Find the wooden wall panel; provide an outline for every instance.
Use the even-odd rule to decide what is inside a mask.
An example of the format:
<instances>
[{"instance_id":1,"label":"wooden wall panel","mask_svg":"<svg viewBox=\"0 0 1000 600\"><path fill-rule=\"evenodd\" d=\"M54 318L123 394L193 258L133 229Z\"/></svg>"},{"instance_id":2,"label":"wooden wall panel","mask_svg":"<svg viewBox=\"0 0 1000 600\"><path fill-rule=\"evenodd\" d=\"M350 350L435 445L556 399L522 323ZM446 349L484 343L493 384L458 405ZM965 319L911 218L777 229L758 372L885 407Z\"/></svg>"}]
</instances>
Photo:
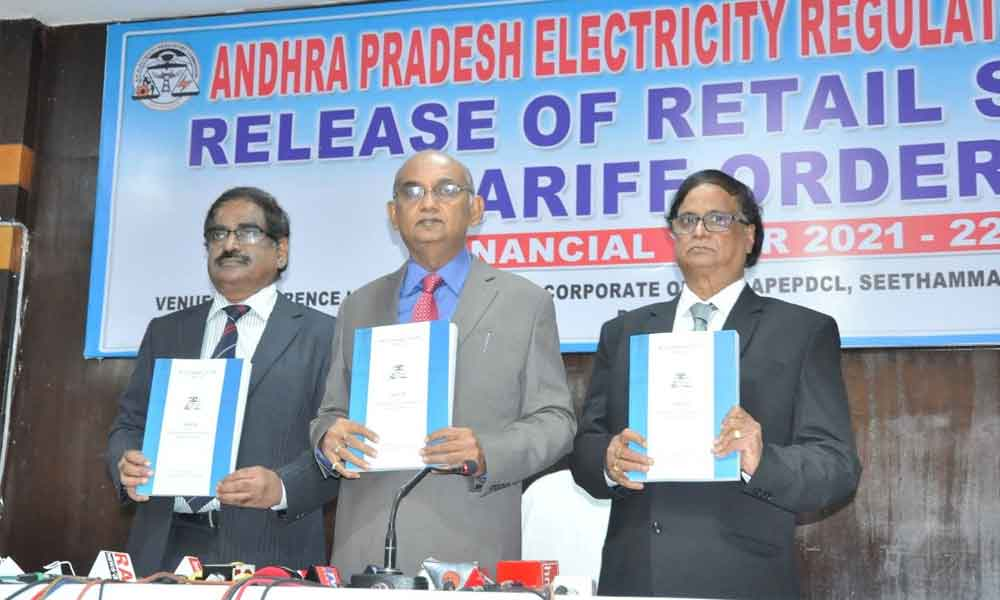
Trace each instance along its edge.
<instances>
[{"instance_id":1,"label":"wooden wall panel","mask_svg":"<svg viewBox=\"0 0 1000 600\"><path fill-rule=\"evenodd\" d=\"M52 29L45 32L37 98L41 120L35 147L35 184L25 220L30 232L30 252L26 272L26 301L20 369L13 412L10 454L4 489L7 505L3 554L13 554L22 566L31 570L53 559L70 559L78 569L88 569L97 549L120 547L128 526L118 507L102 461L107 429L115 412L116 396L131 369L131 361L83 361L82 353L96 182L105 31L103 25Z\"/></svg>"},{"instance_id":2,"label":"wooden wall panel","mask_svg":"<svg viewBox=\"0 0 1000 600\"><path fill-rule=\"evenodd\" d=\"M27 286L28 301L5 494L9 506L0 521L0 554L13 554L26 569L57 558L70 559L81 569L88 569L97 549L123 547L130 514L119 509L102 461L106 432L116 410L116 399L131 369L132 360L83 361L82 352L97 165L104 36L103 25L52 29L45 32L37 98L39 126L35 149L35 181L26 219L32 233ZM1000 350L986 348L951 350L853 350L844 352L844 368L864 471L858 497L829 516L807 516L799 532L804 584L810 598L975 598L996 596L999 588L1000 490ZM571 389L578 405L583 399L593 358L587 354L566 356Z\"/></svg>"},{"instance_id":3,"label":"wooden wall panel","mask_svg":"<svg viewBox=\"0 0 1000 600\"><path fill-rule=\"evenodd\" d=\"M852 416L864 469L861 485L855 501L826 520L799 528L799 542L811 598L886 598L897 599L994 598L1000 596L1000 449L1000 348L966 350L855 350L845 352L844 372L851 400Z\"/></svg>"}]
</instances>

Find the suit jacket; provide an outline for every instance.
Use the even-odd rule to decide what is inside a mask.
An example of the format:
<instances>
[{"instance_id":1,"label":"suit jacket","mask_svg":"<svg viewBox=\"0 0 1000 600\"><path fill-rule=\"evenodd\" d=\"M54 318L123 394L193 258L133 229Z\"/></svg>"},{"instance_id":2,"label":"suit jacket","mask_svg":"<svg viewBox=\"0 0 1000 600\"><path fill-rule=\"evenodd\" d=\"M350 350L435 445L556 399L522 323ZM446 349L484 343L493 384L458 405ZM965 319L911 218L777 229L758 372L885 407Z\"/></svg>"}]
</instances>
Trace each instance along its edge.
<instances>
[{"instance_id":1,"label":"suit jacket","mask_svg":"<svg viewBox=\"0 0 1000 600\"><path fill-rule=\"evenodd\" d=\"M307 444L308 426L321 401L329 364L334 318L291 301L279 294L254 356L237 467L262 466L275 470L285 485L288 506L284 512L223 505L218 538L220 557L262 565L277 564L299 567L324 563L325 540L321 506L337 494L338 482L318 474L311 449ZM120 409L109 434L108 467L118 490L122 489L116 464L126 449L141 449L153 366L156 358L199 358L207 315L212 302L208 302L152 320L145 333L129 384L120 398ZM172 518L174 497L155 497L138 504L127 547L138 573L149 574L167 566L171 571L177 565L162 565Z\"/></svg>"},{"instance_id":2,"label":"suit jacket","mask_svg":"<svg viewBox=\"0 0 1000 600\"><path fill-rule=\"evenodd\" d=\"M761 424L764 446L762 460L749 483L652 483L639 492L609 488L604 477L604 455L612 437L628 425L628 339L634 334L672 331L678 300L650 305L621 315L604 324L571 465L575 480L595 497L613 499L603 559L599 593L603 595L797 598L799 594L794 535L796 513L821 509L848 496L856 489L860 473L840 364L840 340L836 322L826 315L775 299L760 297L746 286L722 328L740 332L740 405Z\"/></svg>"},{"instance_id":3,"label":"suit jacket","mask_svg":"<svg viewBox=\"0 0 1000 600\"><path fill-rule=\"evenodd\" d=\"M555 462L570 451L576 424L559 348L553 301L548 293L523 278L494 269L474 259L452 320L459 327L453 412L453 425L472 428L483 450L487 468L487 479L478 487L476 478L434 474L420 484L402 503L397 520L399 567L409 574L415 574L421 561L430 556L445 560L476 560L491 573L497 560L520 558L520 481ZM382 564L388 511L395 492L414 473L410 472L363 473L359 480L343 480L337 508L332 561L347 576L360 572L367 564ZM355 328L396 324L400 289L406 266L351 293L340 309L333 349L333 360L323 404L311 427L314 447L335 419L347 415Z\"/></svg>"}]
</instances>

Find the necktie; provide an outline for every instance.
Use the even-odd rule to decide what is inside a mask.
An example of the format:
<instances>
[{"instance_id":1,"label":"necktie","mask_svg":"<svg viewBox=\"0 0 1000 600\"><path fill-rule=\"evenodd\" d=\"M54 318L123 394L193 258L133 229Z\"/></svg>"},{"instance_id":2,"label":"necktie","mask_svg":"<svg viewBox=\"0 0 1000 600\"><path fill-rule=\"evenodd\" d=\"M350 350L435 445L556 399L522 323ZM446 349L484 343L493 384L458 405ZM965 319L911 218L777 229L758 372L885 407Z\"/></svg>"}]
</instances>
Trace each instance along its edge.
<instances>
[{"instance_id":1,"label":"necktie","mask_svg":"<svg viewBox=\"0 0 1000 600\"><path fill-rule=\"evenodd\" d=\"M223 311L227 314L227 321L221 337L212 354L212 358L235 358L235 351L238 338L237 321L251 309L248 305L236 304L223 307Z\"/></svg>"},{"instance_id":2,"label":"necktie","mask_svg":"<svg viewBox=\"0 0 1000 600\"><path fill-rule=\"evenodd\" d=\"M690 310L694 324L693 331L706 331L708 328L708 323L716 308L712 303L696 303L691 306Z\"/></svg>"},{"instance_id":3,"label":"necktie","mask_svg":"<svg viewBox=\"0 0 1000 600\"><path fill-rule=\"evenodd\" d=\"M411 317L411 322L429 321L438 319L438 307L433 295L436 289L442 285L444 281L442 277L435 273L428 273L422 280L422 292L414 306Z\"/></svg>"},{"instance_id":4,"label":"necktie","mask_svg":"<svg viewBox=\"0 0 1000 600\"><path fill-rule=\"evenodd\" d=\"M235 358L235 352L238 338L237 321L251 309L248 305L234 304L222 308L228 318L221 337L212 354L212 358ZM185 498L193 513L199 513L205 505L212 501L212 496L191 496Z\"/></svg>"}]
</instances>

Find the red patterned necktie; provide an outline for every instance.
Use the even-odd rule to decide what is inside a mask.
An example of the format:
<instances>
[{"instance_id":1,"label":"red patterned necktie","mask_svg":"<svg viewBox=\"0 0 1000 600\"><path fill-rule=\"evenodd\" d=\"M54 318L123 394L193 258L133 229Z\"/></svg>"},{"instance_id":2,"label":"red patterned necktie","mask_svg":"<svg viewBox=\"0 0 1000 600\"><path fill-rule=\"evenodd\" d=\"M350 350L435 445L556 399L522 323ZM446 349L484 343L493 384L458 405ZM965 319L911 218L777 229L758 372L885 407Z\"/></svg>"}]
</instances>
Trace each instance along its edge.
<instances>
[{"instance_id":1,"label":"red patterned necktie","mask_svg":"<svg viewBox=\"0 0 1000 600\"><path fill-rule=\"evenodd\" d=\"M433 295L435 290L442 285L444 281L442 277L435 273L428 273L422 280L422 292L413 308L411 318L411 322L429 321L438 319L438 307Z\"/></svg>"}]
</instances>

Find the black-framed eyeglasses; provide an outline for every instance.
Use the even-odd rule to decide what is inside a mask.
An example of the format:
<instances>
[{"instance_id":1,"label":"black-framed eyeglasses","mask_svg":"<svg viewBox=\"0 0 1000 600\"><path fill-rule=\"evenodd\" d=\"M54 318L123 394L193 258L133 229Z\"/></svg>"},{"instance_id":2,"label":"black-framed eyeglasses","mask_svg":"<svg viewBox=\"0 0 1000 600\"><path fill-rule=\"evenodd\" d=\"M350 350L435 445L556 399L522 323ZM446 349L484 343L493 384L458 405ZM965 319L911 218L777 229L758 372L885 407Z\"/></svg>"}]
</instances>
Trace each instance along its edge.
<instances>
[{"instance_id":1,"label":"black-framed eyeglasses","mask_svg":"<svg viewBox=\"0 0 1000 600\"><path fill-rule=\"evenodd\" d=\"M450 180L443 180L436 183L430 190L418 183L406 183L397 187L394 192L394 198L399 201L410 203L416 203L422 201L429 192L433 198L445 203L454 202L465 194L475 192L472 187L462 185Z\"/></svg>"},{"instance_id":2,"label":"black-framed eyeglasses","mask_svg":"<svg viewBox=\"0 0 1000 600\"><path fill-rule=\"evenodd\" d=\"M208 228L205 232L205 239L208 244L224 244L231 234L235 235L236 239L240 244L249 245L257 244L270 235L258 226L241 226L234 229L229 229L219 226Z\"/></svg>"},{"instance_id":3,"label":"black-framed eyeglasses","mask_svg":"<svg viewBox=\"0 0 1000 600\"><path fill-rule=\"evenodd\" d=\"M740 213L727 213L716 211L711 211L703 215L699 215L692 213L682 213L668 221L671 230L676 234L689 234L694 232L699 222L703 224L705 231L717 233L728 231L735 222L749 224L749 220Z\"/></svg>"}]
</instances>

